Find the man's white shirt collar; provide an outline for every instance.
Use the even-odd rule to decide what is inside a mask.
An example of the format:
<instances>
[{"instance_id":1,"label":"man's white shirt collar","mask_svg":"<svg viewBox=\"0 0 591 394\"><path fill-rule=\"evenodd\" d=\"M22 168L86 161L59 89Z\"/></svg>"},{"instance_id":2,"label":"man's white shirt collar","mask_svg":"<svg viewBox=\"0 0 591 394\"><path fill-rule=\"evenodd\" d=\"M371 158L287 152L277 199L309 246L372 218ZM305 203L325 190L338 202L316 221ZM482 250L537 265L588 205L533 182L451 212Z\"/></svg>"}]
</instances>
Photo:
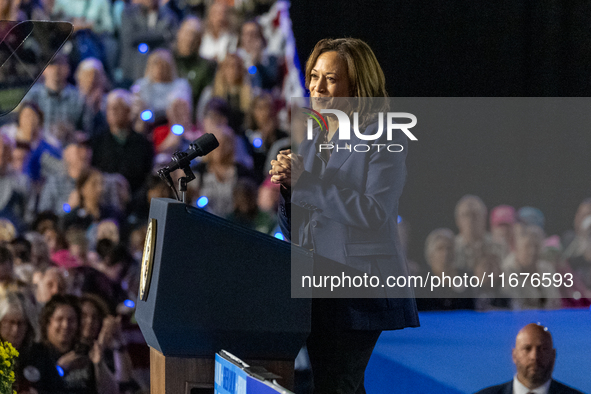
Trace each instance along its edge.
<instances>
[{"instance_id":1,"label":"man's white shirt collar","mask_svg":"<svg viewBox=\"0 0 591 394\"><path fill-rule=\"evenodd\" d=\"M526 394L530 393L541 394L549 394L549 388L551 383L551 379L550 379L542 385L534 389L529 389L521 383L518 379L516 373L513 380L513 394Z\"/></svg>"}]
</instances>

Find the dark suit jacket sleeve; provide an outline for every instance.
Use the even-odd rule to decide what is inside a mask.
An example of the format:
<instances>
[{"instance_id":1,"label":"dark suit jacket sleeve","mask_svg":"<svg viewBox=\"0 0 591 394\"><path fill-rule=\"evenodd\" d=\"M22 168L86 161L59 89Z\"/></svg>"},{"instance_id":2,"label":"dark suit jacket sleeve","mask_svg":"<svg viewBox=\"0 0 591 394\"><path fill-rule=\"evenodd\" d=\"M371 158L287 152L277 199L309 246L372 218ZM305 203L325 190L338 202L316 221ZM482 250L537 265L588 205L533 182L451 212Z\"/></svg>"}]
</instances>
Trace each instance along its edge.
<instances>
[{"instance_id":1,"label":"dark suit jacket sleeve","mask_svg":"<svg viewBox=\"0 0 591 394\"><path fill-rule=\"evenodd\" d=\"M278 223L282 233L287 241L291 241L291 190L281 186L280 189L280 199L278 213Z\"/></svg>"},{"instance_id":2,"label":"dark suit jacket sleeve","mask_svg":"<svg viewBox=\"0 0 591 394\"><path fill-rule=\"evenodd\" d=\"M370 154L365 184L360 186L352 183L350 187L343 187L337 184L333 179L323 180L306 171L300 177L293 189L292 198L293 203L314 201L314 209L331 219L346 225L366 229L378 229L391 219L392 215L397 213L398 201L402 193L406 175L406 168L405 163L407 147L407 140L403 133L396 133L392 141L387 141L385 136L375 143L389 144L399 144L403 146L403 152L387 152L384 147L379 153L375 148L371 153L353 152L341 168L355 169L355 163L365 160ZM345 171L340 171L334 176L340 177L341 184L345 184L349 179Z\"/></svg>"}]
</instances>

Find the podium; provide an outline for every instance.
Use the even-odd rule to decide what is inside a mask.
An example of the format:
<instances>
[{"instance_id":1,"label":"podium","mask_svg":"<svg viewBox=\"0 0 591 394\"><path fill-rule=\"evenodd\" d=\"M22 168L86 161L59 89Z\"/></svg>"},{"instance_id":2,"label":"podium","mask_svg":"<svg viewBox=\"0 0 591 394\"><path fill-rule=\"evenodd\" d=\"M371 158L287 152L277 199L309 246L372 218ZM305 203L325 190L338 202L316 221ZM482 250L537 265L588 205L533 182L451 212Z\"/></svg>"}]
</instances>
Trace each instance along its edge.
<instances>
[{"instance_id":1,"label":"podium","mask_svg":"<svg viewBox=\"0 0 591 394\"><path fill-rule=\"evenodd\" d=\"M291 258L298 258L298 267L312 267L312 254L268 235L251 230L199 209L171 199L153 199L150 208L150 223L144 251L140 292L136 305L136 318L146 342L150 347L151 393L192 393L213 393L215 353L223 349L253 365L259 365L284 378L278 382L288 389L293 389L293 362L310 331L311 298L291 298Z\"/></svg>"}]
</instances>

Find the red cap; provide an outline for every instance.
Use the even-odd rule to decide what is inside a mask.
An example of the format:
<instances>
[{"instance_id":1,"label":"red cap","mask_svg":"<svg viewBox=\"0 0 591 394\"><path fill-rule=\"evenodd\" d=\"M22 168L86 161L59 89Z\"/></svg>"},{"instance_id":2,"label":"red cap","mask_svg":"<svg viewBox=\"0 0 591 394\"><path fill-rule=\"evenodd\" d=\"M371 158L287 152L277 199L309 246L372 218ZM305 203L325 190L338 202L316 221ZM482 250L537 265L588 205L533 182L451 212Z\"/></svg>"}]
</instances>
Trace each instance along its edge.
<instances>
[{"instance_id":1,"label":"red cap","mask_svg":"<svg viewBox=\"0 0 591 394\"><path fill-rule=\"evenodd\" d=\"M497 226L501 224L514 224L516 221L516 215L515 210L512 206L506 205L501 205L494 208L491 212L490 216L490 220L491 226Z\"/></svg>"}]
</instances>

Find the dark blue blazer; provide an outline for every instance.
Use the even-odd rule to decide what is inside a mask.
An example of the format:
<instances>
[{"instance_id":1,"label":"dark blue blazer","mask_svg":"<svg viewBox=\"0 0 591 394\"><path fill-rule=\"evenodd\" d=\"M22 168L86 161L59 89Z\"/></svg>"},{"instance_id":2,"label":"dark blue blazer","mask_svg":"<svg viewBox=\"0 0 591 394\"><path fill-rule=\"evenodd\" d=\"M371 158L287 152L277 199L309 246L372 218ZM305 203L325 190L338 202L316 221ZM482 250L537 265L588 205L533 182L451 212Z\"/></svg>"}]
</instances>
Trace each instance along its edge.
<instances>
[{"instance_id":1,"label":"dark blue blazer","mask_svg":"<svg viewBox=\"0 0 591 394\"><path fill-rule=\"evenodd\" d=\"M476 394L512 394L513 390L513 380L503 384L490 387L484 389L477 392ZM553 379L551 382L549 389L549 394L584 394L577 390L563 384Z\"/></svg>"},{"instance_id":2,"label":"dark blue blazer","mask_svg":"<svg viewBox=\"0 0 591 394\"><path fill-rule=\"evenodd\" d=\"M294 243L300 245L307 231L311 235L314 251L319 255L369 274L380 276L384 281L388 275L407 275L408 271L398 236L398 202L404 186L406 174L405 162L408 138L400 131L393 131L393 141L387 141L385 129L378 141L362 141L352 131L350 141L337 141L338 132L333 139L340 149L334 149L324 171L319 171L320 158L317 147L320 134L316 133L312 141L304 140L297 151L303 156L305 170L290 193L283 191L280 201L279 222L284 235ZM387 330L420 326L413 291L404 290L407 298L391 298L392 294L386 286L378 299L363 299L313 300L313 324L350 329L375 330ZM378 152L376 147L366 153L353 151L357 144L400 144L404 150L398 153L385 151L385 146ZM377 127L377 122L366 128L364 134L375 134ZM351 151L343 149L347 144L351 147Z\"/></svg>"}]
</instances>

